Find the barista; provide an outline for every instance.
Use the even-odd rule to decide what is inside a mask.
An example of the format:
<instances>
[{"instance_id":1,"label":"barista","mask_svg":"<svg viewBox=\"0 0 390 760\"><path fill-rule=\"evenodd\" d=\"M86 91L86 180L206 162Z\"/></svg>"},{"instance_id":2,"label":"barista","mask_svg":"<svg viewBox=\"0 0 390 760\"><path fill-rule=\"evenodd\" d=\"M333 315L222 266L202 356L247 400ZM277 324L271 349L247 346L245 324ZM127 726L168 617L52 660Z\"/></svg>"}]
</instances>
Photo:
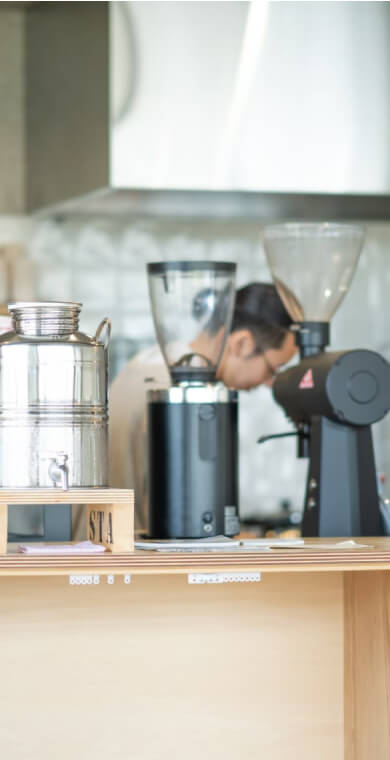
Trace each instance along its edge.
<instances>
[{"instance_id":1,"label":"barista","mask_svg":"<svg viewBox=\"0 0 390 760\"><path fill-rule=\"evenodd\" d=\"M275 286L267 283L251 283L237 290L232 324L218 368L217 379L231 389L248 391L262 384L271 386L278 370L292 358L296 351L294 336L290 329L292 322L277 293ZM135 525L138 530L147 530L146 469L146 394L148 390L169 387L171 383L169 373L158 346L157 345L136 355L115 379L111 387L109 408L110 416L110 484L116 488L135 488Z\"/></svg>"}]
</instances>

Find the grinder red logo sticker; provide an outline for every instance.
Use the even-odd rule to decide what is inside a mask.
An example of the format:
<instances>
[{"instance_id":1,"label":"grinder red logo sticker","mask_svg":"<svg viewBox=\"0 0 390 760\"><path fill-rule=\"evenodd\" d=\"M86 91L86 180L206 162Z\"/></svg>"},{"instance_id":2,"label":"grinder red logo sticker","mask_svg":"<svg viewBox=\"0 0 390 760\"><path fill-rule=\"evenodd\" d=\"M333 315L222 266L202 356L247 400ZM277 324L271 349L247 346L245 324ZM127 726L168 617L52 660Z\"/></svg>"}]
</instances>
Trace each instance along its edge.
<instances>
[{"instance_id":1,"label":"grinder red logo sticker","mask_svg":"<svg viewBox=\"0 0 390 760\"><path fill-rule=\"evenodd\" d=\"M311 369L309 369L303 376L299 385L299 389L313 389L314 387L314 383L313 374Z\"/></svg>"}]
</instances>

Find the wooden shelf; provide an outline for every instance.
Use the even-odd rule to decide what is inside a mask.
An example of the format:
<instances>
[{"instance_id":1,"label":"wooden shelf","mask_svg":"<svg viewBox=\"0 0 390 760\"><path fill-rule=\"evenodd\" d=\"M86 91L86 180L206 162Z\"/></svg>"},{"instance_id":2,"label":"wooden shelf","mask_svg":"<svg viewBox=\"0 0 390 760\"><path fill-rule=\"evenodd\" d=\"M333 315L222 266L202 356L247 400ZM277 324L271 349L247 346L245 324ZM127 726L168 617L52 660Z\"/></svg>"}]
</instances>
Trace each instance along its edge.
<instances>
[{"instance_id":1,"label":"wooden shelf","mask_svg":"<svg viewBox=\"0 0 390 760\"><path fill-rule=\"evenodd\" d=\"M133 491L125 489L119 489L104 487L98 488L71 488L65 491L59 488L0 488L0 502L10 505L15 504L27 506L37 504L88 504L92 503L101 504L105 504L111 500L115 501L115 503L128 503L133 497Z\"/></svg>"},{"instance_id":2,"label":"wooden shelf","mask_svg":"<svg viewBox=\"0 0 390 760\"><path fill-rule=\"evenodd\" d=\"M130 490L106 488L72 488L65 490L58 488L22 488L18 489L0 488L0 556L5 555L7 551L8 523L8 511L13 504L28 506L39 504L53 505L62 504L71 504L84 505L85 523L86 532L90 540L97 544L101 544L111 552L133 551L134 545L134 532L133 528L134 510L134 492Z\"/></svg>"},{"instance_id":3,"label":"wooden shelf","mask_svg":"<svg viewBox=\"0 0 390 760\"><path fill-rule=\"evenodd\" d=\"M225 552L193 553L163 553L144 551L108 553L101 555L28 555L17 553L15 544L10 550L8 554L0 556L0 575L6 576L31 575L65 575L75 573L79 571L103 574L126 573L145 575L185 574L191 572L204 572L257 570L265 573L292 572L321 572L390 570L390 538L375 538L373 539L355 539L358 542L370 544L370 548L345 550L297 549L272 550L268 552L252 552L229 553ZM324 539L317 539L317 543L324 544ZM325 542L336 543L339 539L329 540ZM310 539L310 543L315 543L315 539Z\"/></svg>"}]
</instances>

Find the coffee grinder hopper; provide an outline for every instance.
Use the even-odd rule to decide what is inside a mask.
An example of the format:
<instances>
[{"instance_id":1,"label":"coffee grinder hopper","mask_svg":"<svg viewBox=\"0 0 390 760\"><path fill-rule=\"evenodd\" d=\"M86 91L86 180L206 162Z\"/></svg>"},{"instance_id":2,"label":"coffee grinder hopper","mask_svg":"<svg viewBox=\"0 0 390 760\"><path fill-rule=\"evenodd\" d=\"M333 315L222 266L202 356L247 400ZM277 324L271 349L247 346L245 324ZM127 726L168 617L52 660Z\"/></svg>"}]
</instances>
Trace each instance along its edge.
<instances>
[{"instance_id":1,"label":"coffee grinder hopper","mask_svg":"<svg viewBox=\"0 0 390 760\"><path fill-rule=\"evenodd\" d=\"M148 264L148 282L154 323L157 339L170 373L173 384L188 383L206 383L215 381L217 369L231 325L235 294L235 276L236 264L227 262L191 261L168 261Z\"/></svg>"},{"instance_id":2,"label":"coffee grinder hopper","mask_svg":"<svg viewBox=\"0 0 390 760\"><path fill-rule=\"evenodd\" d=\"M321 351L329 342L329 322L349 288L358 262L364 238L364 230L356 225L321 223L316 224L296 223L269 226L265 228L264 239L266 257L278 292L297 329L296 341L300 348L302 357Z\"/></svg>"}]
</instances>

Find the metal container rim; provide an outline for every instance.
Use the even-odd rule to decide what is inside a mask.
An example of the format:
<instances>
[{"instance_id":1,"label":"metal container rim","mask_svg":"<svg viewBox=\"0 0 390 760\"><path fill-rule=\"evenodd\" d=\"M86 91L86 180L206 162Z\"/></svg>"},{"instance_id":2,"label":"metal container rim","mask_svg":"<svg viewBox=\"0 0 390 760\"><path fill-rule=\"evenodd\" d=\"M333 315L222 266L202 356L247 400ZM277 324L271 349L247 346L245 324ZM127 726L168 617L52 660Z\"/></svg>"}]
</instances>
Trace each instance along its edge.
<instances>
[{"instance_id":1,"label":"metal container rim","mask_svg":"<svg viewBox=\"0 0 390 760\"><path fill-rule=\"evenodd\" d=\"M8 304L8 310L10 311L22 309L53 308L60 308L66 310L74 310L76 309L81 310L83 304L79 302L45 301L18 301L16 302L12 302Z\"/></svg>"}]
</instances>

